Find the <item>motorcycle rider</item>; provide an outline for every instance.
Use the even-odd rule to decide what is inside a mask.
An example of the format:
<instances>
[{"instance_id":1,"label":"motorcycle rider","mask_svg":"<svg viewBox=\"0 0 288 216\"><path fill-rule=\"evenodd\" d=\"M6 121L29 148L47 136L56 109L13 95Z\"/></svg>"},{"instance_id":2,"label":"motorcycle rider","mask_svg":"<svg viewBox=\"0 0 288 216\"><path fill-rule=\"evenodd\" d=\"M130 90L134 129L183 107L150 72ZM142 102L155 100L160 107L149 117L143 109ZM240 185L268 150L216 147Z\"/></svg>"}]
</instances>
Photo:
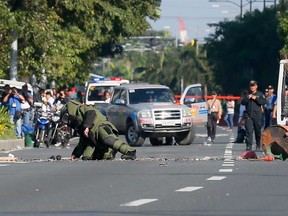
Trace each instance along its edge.
<instances>
[{"instance_id":1,"label":"motorcycle rider","mask_svg":"<svg viewBox=\"0 0 288 216\"><path fill-rule=\"evenodd\" d=\"M84 105L79 102L75 100L70 100L61 110L61 118L64 123L78 131L80 137L78 145L74 149L71 156L71 160L82 157L83 160L93 160L110 159L114 159L118 150L122 154L121 158L123 159L132 160L136 159L136 150L131 147L126 143L119 139L118 135L118 131L112 123L108 121L106 117L99 112L95 107L91 106Z\"/></svg>"}]
</instances>

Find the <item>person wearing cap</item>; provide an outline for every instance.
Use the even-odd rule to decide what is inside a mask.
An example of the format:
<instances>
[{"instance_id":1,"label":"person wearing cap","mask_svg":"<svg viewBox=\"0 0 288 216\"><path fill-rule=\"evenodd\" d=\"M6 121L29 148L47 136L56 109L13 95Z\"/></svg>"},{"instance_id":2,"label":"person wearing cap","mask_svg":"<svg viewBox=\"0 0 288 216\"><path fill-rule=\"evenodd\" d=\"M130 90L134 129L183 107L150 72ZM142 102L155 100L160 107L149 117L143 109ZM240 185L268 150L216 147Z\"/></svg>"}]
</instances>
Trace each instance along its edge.
<instances>
[{"instance_id":1,"label":"person wearing cap","mask_svg":"<svg viewBox=\"0 0 288 216\"><path fill-rule=\"evenodd\" d=\"M208 136L206 141L214 143L216 135L216 133L217 121L221 119L222 113L222 106L220 100L216 99L217 95L216 91L212 91L211 96L212 94L212 99L210 99L207 101L208 111L208 116L207 129L207 133Z\"/></svg>"},{"instance_id":2,"label":"person wearing cap","mask_svg":"<svg viewBox=\"0 0 288 216\"><path fill-rule=\"evenodd\" d=\"M266 99L266 103L264 104L264 108L265 122L264 129L265 129L271 125L271 116L273 109L273 103L275 100L275 98L274 89L272 85L269 85L267 89L268 89L268 93ZM266 94L266 91L265 92Z\"/></svg>"},{"instance_id":3,"label":"person wearing cap","mask_svg":"<svg viewBox=\"0 0 288 216\"><path fill-rule=\"evenodd\" d=\"M246 150L248 151L252 150L253 135L253 131L255 132L256 148L256 149L260 149L260 144L262 121L261 122L262 116L262 109L261 107L265 104L266 100L264 95L262 92L258 91L258 85L256 81L252 79L249 83L249 86L250 90L248 94L244 95L244 96L241 101L241 105L245 105L246 109L245 121L246 137Z\"/></svg>"}]
</instances>

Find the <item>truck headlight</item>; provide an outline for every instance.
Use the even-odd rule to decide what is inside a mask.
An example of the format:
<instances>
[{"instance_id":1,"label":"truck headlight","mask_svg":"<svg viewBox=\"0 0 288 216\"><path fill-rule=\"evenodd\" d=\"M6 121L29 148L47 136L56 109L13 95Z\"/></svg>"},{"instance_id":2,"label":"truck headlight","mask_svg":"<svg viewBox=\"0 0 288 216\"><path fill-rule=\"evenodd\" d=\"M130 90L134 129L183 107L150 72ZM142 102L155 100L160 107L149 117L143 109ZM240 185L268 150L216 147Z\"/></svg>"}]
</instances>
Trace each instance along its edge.
<instances>
[{"instance_id":1,"label":"truck headlight","mask_svg":"<svg viewBox=\"0 0 288 216\"><path fill-rule=\"evenodd\" d=\"M186 109L182 111L183 118L184 117L191 117L191 113L190 109Z\"/></svg>"},{"instance_id":2,"label":"truck headlight","mask_svg":"<svg viewBox=\"0 0 288 216\"><path fill-rule=\"evenodd\" d=\"M138 117L141 118L152 118L152 115L150 110L142 110L144 111L139 111L138 113Z\"/></svg>"}]
</instances>

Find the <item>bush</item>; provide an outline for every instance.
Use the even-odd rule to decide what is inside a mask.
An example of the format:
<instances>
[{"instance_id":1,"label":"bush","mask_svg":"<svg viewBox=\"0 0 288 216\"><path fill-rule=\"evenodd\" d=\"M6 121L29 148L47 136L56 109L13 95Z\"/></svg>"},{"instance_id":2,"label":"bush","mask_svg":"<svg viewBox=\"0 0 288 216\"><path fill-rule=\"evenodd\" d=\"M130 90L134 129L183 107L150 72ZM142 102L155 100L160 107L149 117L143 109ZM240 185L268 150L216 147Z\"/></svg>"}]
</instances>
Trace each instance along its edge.
<instances>
[{"instance_id":1,"label":"bush","mask_svg":"<svg viewBox=\"0 0 288 216\"><path fill-rule=\"evenodd\" d=\"M16 137L15 131L14 128L14 124L11 124L10 121L10 116L8 112L8 108L4 106L0 107L0 140L15 139Z\"/></svg>"}]
</instances>

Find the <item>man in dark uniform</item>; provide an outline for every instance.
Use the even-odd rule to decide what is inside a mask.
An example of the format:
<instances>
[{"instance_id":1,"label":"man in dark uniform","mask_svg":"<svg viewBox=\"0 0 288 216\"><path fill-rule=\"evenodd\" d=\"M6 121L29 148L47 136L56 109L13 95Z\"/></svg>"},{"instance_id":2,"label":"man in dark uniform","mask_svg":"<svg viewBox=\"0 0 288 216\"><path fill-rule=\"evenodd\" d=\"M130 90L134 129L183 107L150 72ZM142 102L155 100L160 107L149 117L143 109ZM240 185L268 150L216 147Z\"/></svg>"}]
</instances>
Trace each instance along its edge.
<instances>
[{"instance_id":1,"label":"man in dark uniform","mask_svg":"<svg viewBox=\"0 0 288 216\"><path fill-rule=\"evenodd\" d=\"M118 132L114 125L110 122L107 119L102 113L92 106L83 105L79 102L75 100L71 100L61 109L61 118L63 122L67 123L67 125L77 130L79 134L80 138L78 144L72 152L71 159L74 159L82 157L83 160L93 160L110 159L114 159L118 150L122 154L121 159L129 159L133 160L136 159L136 150L131 147L118 138Z\"/></svg>"},{"instance_id":2,"label":"man in dark uniform","mask_svg":"<svg viewBox=\"0 0 288 216\"><path fill-rule=\"evenodd\" d=\"M261 106L262 106L266 103L265 97L263 93L257 90L258 86L257 82L255 80L251 80L249 84L250 90L248 94L244 95L244 96L241 101L241 105L245 105L246 109L246 113L244 117L245 121L246 137L246 150L248 151L252 150L253 134L253 130L255 131L256 149L260 149L260 145L261 131L262 125L261 121L262 117L262 111Z\"/></svg>"}]
</instances>

